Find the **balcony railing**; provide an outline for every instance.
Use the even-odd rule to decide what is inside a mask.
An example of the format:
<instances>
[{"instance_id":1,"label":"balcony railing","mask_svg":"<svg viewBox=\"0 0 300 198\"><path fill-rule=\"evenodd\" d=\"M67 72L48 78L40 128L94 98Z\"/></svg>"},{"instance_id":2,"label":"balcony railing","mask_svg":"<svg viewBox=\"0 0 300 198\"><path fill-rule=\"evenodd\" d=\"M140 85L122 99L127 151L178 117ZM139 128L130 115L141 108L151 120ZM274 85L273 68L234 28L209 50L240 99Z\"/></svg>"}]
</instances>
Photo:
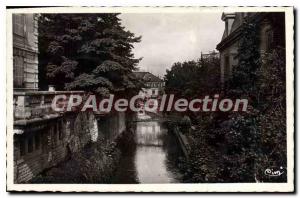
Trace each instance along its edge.
<instances>
[{"instance_id":1,"label":"balcony railing","mask_svg":"<svg viewBox=\"0 0 300 198\"><path fill-rule=\"evenodd\" d=\"M41 91L23 92L19 92L15 91L13 94L13 105L14 121L17 122L19 121L39 119L51 118L51 116L59 115L59 112L55 112L52 108L51 106L53 98L57 95L65 95L68 101L70 95L76 94L77 95L84 95L85 91Z\"/></svg>"}]
</instances>

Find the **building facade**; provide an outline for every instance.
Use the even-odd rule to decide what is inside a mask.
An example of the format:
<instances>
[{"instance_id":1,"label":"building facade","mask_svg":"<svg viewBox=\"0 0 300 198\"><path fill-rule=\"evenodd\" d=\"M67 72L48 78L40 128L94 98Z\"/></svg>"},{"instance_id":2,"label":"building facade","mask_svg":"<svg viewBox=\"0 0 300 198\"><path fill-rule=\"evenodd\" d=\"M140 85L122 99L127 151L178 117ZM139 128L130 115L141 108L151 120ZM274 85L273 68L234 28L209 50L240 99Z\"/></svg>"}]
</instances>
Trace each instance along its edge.
<instances>
[{"instance_id":1,"label":"building facade","mask_svg":"<svg viewBox=\"0 0 300 198\"><path fill-rule=\"evenodd\" d=\"M38 15L36 14L13 14L13 72L14 76L13 80L14 90L38 90L38 23L37 19Z\"/></svg>"},{"instance_id":2,"label":"building facade","mask_svg":"<svg viewBox=\"0 0 300 198\"><path fill-rule=\"evenodd\" d=\"M149 72L134 72L137 78L141 79L144 83L145 85L139 93L139 95L146 99L149 98L158 98L164 93L164 89L165 83L163 80Z\"/></svg>"},{"instance_id":3,"label":"building facade","mask_svg":"<svg viewBox=\"0 0 300 198\"><path fill-rule=\"evenodd\" d=\"M225 25L224 31L221 42L217 46L218 51L219 49L220 55L220 64L221 82L223 86L231 75L234 67L238 65L238 58L237 58L241 35L242 33L242 28L245 24L247 19L247 23L251 23L253 22L259 24L259 36L260 40L259 49L262 54L271 51L274 47L279 46L285 46L285 18L284 13L265 13L263 12L259 13L254 12L250 13L222 13L222 20L224 21Z\"/></svg>"},{"instance_id":4,"label":"building facade","mask_svg":"<svg viewBox=\"0 0 300 198\"><path fill-rule=\"evenodd\" d=\"M202 53L201 51L201 58L199 59L210 62L214 60L219 59L220 55L219 53L214 50L207 53Z\"/></svg>"}]
</instances>

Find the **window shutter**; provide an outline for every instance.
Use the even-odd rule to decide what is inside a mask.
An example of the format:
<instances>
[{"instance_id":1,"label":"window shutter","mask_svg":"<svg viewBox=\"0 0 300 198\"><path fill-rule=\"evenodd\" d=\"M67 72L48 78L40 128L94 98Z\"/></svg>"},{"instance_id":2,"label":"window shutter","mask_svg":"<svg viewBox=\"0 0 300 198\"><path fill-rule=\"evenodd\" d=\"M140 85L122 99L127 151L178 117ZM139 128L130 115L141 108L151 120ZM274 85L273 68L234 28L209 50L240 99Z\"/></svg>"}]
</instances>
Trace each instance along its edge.
<instances>
[{"instance_id":1,"label":"window shutter","mask_svg":"<svg viewBox=\"0 0 300 198\"><path fill-rule=\"evenodd\" d=\"M13 77L14 75L14 87L18 88L23 87L24 79L24 62L23 57L16 56L15 58L14 56L13 72L14 72Z\"/></svg>"},{"instance_id":2,"label":"window shutter","mask_svg":"<svg viewBox=\"0 0 300 198\"><path fill-rule=\"evenodd\" d=\"M18 35L24 37L24 26L25 18L23 14L14 14L13 17L13 32Z\"/></svg>"}]
</instances>

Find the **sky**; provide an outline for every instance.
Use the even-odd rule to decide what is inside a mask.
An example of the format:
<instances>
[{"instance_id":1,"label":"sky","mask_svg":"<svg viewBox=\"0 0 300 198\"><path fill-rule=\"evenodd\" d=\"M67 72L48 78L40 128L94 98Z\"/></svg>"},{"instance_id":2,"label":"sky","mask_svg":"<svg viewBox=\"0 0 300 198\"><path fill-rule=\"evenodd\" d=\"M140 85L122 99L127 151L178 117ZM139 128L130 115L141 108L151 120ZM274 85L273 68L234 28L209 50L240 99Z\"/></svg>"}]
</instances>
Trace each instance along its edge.
<instances>
[{"instance_id":1,"label":"sky","mask_svg":"<svg viewBox=\"0 0 300 198\"><path fill-rule=\"evenodd\" d=\"M201 52L206 53L215 49L217 44L221 41L225 25L221 18L221 13L153 13L155 14L147 13L124 13L119 16L125 29L131 31L137 36L142 36L141 42L134 45L133 53L135 54L135 58L143 58L139 65L140 70L151 72L156 75L162 76L166 73L166 69L170 69L173 63L192 60L196 60L201 57Z\"/></svg>"}]
</instances>

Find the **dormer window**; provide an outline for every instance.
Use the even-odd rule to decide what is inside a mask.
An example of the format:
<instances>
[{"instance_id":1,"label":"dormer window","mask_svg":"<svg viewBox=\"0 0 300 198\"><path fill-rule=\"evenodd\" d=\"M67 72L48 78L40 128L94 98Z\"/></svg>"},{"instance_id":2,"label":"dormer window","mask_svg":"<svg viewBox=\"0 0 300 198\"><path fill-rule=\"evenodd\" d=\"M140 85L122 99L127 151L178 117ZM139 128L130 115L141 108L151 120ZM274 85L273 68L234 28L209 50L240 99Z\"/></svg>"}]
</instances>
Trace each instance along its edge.
<instances>
[{"instance_id":1,"label":"dormer window","mask_svg":"<svg viewBox=\"0 0 300 198\"><path fill-rule=\"evenodd\" d=\"M234 20L236 15L234 14L236 13L223 13L222 18L222 19L225 23L225 35L226 37L230 34L232 26Z\"/></svg>"},{"instance_id":2,"label":"dormer window","mask_svg":"<svg viewBox=\"0 0 300 198\"><path fill-rule=\"evenodd\" d=\"M225 33L227 37L229 35L228 26L228 21L226 19L225 24Z\"/></svg>"}]
</instances>

